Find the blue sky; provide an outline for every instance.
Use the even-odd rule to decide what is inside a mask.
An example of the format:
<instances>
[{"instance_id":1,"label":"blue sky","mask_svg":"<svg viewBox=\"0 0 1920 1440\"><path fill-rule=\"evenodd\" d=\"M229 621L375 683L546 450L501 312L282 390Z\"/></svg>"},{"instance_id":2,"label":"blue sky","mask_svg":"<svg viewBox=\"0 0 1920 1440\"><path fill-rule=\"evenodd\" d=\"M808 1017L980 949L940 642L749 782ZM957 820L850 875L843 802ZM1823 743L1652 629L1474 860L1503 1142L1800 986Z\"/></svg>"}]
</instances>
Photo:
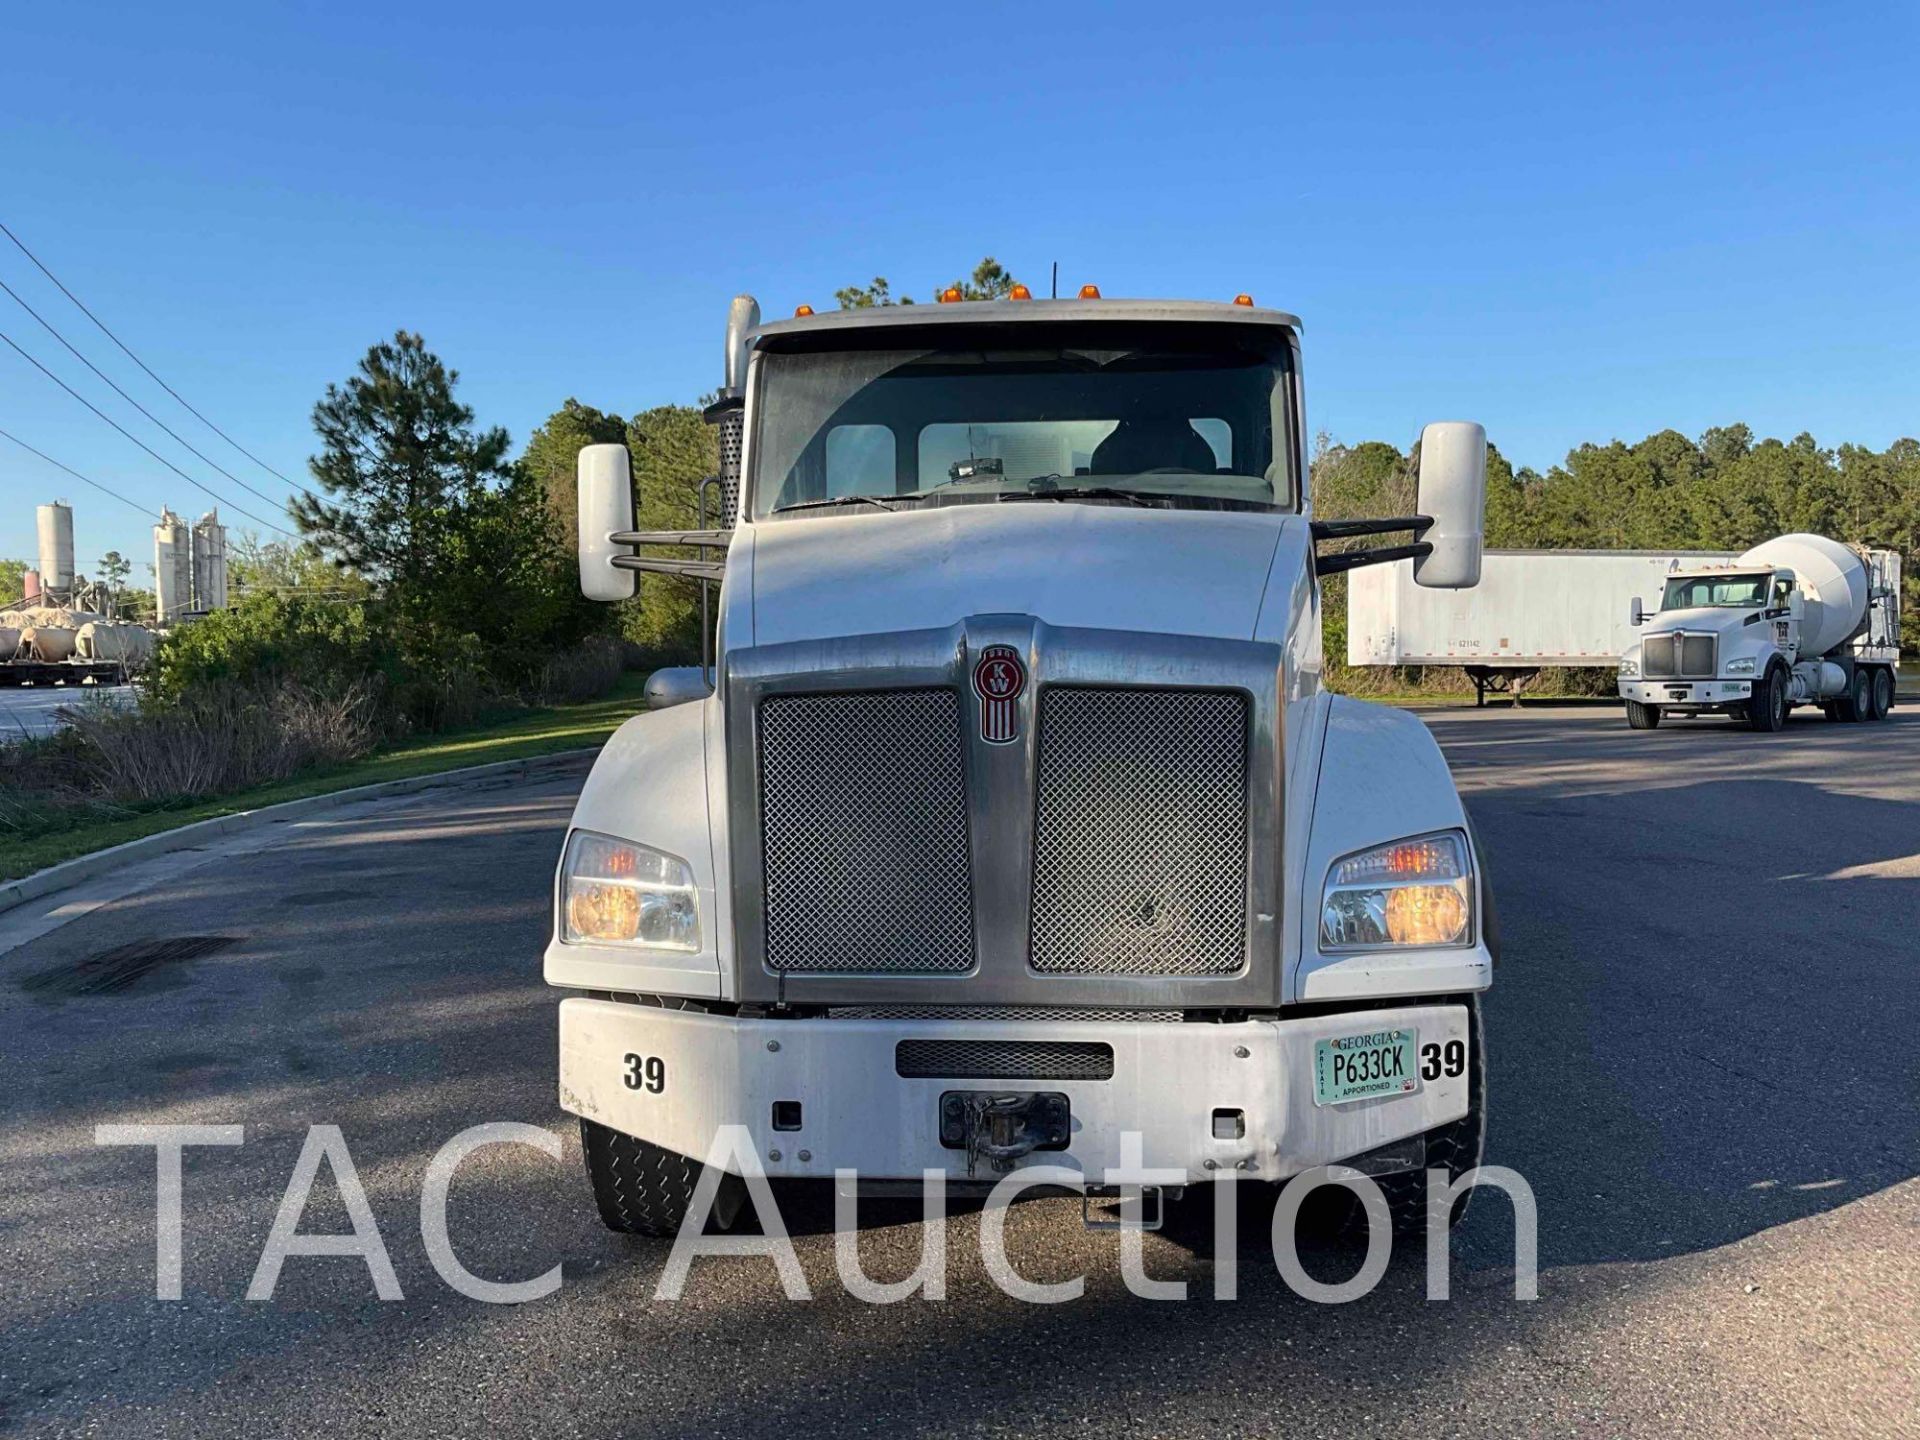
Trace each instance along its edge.
<instances>
[{"instance_id":1,"label":"blue sky","mask_svg":"<svg viewBox=\"0 0 1920 1440\"><path fill-rule=\"evenodd\" d=\"M0 218L174 387L274 468L303 479L312 403L377 337L415 328L464 375L463 398L520 440L568 395L620 412L693 397L717 383L726 299L745 289L774 314L880 273L921 298L989 252L1031 283L1097 281L1107 295L1256 298L1304 316L1310 426L1407 445L1430 418L1478 418L1515 462L1545 468L1577 442L1745 420L1762 432L1880 445L1920 429L1920 89L1911 80L1920 11L1900 5L1026 5L1000 7L371 5L10 6L0 53ZM209 503L0 347L0 425L144 506L199 512ZM109 547L150 562L150 521L0 441L0 555L32 553L32 504L59 495L75 502L81 568ZM124 386L215 460L273 495L283 489L178 411L0 238L0 275ZM1 294L0 327L182 468L261 514L271 512L154 431Z\"/></svg>"}]
</instances>

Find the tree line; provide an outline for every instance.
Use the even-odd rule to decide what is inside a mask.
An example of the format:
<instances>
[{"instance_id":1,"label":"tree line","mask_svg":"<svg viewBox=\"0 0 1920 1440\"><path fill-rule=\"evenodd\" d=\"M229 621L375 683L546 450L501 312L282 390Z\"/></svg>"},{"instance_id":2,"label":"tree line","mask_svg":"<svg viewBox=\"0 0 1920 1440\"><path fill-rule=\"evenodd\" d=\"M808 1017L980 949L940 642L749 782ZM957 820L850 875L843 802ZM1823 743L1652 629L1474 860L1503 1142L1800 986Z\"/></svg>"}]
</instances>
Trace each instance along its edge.
<instances>
[{"instance_id":1,"label":"tree line","mask_svg":"<svg viewBox=\"0 0 1920 1440\"><path fill-rule=\"evenodd\" d=\"M629 414L569 398L534 431L516 457L505 430L481 426L455 395L458 377L414 335L403 332L371 348L351 378L329 388L313 413L322 448L309 464L320 495L298 499L293 511L306 543L283 550L244 544L240 578L265 588L284 576L312 585L324 556L351 594L369 593L401 645L430 654L485 655L493 672L508 677L531 656L612 628L644 665L692 660L698 648L698 592L672 577L645 576L637 599L609 609L580 600L573 567L576 460L587 443L625 442L632 454L641 529L689 529L697 523L700 483L718 468L717 435L695 404L662 405ZM1494 444L1488 447L1487 539L1491 546L1521 548L1741 549L1778 532L1804 530L1920 552L1920 442L1906 438L1878 451L1854 443L1824 448L1810 435L1764 440L1737 422L1694 437L1663 429L1637 442L1582 443L1544 473L1512 466ZM1333 517L1412 513L1418 457L1385 442L1342 443L1323 433L1313 447L1311 478L1316 514ZM971 299L1005 296L1016 282L1008 268L989 256L952 286ZM914 303L877 278L835 293L846 308ZM1920 565L1908 577L1909 603L1920 598Z\"/></svg>"}]
</instances>

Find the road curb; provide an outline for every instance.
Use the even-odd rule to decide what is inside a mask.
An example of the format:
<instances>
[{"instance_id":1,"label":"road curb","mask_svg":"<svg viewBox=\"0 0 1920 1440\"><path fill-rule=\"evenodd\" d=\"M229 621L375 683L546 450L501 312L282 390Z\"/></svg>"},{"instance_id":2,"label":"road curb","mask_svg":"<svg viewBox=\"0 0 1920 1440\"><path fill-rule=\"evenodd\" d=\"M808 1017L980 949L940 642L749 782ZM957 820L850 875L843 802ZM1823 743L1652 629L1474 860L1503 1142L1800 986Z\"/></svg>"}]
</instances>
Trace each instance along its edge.
<instances>
[{"instance_id":1,"label":"road curb","mask_svg":"<svg viewBox=\"0 0 1920 1440\"><path fill-rule=\"evenodd\" d=\"M515 775L525 778L561 771L599 753L600 745L544 755L434 772L429 774L349 788L196 822L84 855L0 885L0 913L133 862L184 849L190 849L216 837L294 820L306 814L361 800L408 793L495 776Z\"/></svg>"}]
</instances>

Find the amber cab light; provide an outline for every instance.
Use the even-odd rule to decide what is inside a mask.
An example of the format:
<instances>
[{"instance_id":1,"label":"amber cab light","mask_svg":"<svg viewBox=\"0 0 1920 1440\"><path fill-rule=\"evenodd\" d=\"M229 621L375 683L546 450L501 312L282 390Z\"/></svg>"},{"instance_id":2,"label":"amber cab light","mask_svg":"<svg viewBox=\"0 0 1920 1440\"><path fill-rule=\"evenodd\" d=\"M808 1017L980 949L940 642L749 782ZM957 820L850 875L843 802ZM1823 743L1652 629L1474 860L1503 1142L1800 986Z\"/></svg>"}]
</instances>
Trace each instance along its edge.
<instances>
[{"instance_id":1,"label":"amber cab light","mask_svg":"<svg viewBox=\"0 0 1920 1440\"><path fill-rule=\"evenodd\" d=\"M1029 288L1023 284L1016 283L1010 288L1008 299L1016 301L1026 301L1032 298Z\"/></svg>"},{"instance_id":2,"label":"amber cab light","mask_svg":"<svg viewBox=\"0 0 1920 1440\"><path fill-rule=\"evenodd\" d=\"M794 315L797 318L801 318L811 316L815 313L812 306L806 304L797 305Z\"/></svg>"},{"instance_id":3,"label":"amber cab light","mask_svg":"<svg viewBox=\"0 0 1920 1440\"><path fill-rule=\"evenodd\" d=\"M957 287L948 287L940 293L938 297L939 303L957 303L963 300L962 291Z\"/></svg>"},{"instance_id":4,"label":"amber cab light","mask_svg":"<svg viewBox=\"0 0 1920 1440\"><path fill-rule=\"evenodd\" d=\"M1254 303L1252 296L1246 293L1242 293L1235 296L1232 303L1237 306L1252 307Z\"/></svg>"},{"instance_id":5,"label":"amber cab light","mask_svg":"<svg viewBox=\"0 0 1920 1440\"><path fill-rule=\"evenodd\" d=\"M1078 298L1085 300L1096 300L1101 298L1101 292L1096 284L1085 284L1079 289Z\"/></svg>"}]
</instances>

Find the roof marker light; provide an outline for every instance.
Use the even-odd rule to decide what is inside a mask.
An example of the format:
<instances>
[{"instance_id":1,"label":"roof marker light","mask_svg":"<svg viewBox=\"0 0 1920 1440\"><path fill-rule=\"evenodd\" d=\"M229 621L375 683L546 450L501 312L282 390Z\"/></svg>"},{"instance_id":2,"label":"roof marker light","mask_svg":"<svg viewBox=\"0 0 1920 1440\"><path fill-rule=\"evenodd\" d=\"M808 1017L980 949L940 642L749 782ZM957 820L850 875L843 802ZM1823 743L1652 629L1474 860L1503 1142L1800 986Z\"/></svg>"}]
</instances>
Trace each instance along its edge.
<instances>
[{"instance_id":1,"label":"roof marker light","mask_svg":"<svg viewBox=\"0 0 1920 1440\"><path fill-rule=\"evenodd\" d=\"M1233 304L1237 306L1252 307L1254 303L1252 296L1246 293L1240 293L1234 297Z\"/></svg>"},{"instance_id":2,"label":"roof marker light","mask_svg":"<svg viewBox=\"0 0 1920 1440\"><path fill-rule=\"evenodd\" d=\"M1015 301L1026 301L1032 298L1030 288L1023 284L1017 283L1011 287L1007 299Z\"/></svg>"},{"instance_id":3,"label":"roof marker light","mask_svg":"<svg viewBox=\"0 0 1920 1440\"><path fill-rule=\"evenodd\" d=\"M807 304L802 304L796 307L794 314L795 318L802 318L811 316L815 313L812 307Z\"/></svg>"},{"instance_id":4,"label":"roof marker light","mask_svg":"<svg viewBox=\"0 0 1920 1440\"><path fill-rule=\"evenodd\" d=\"M1101 292L1096 284L1083 284L1078 293L1078 298L1085 300L1096 300L1101 298Z\"/></svg>"},{"instance_id":5,"label":"roof marker light","mask_svg":"<svg viewBox=\"0 0 1920 1440\"><path fill-rule=\"evenodd\" d=\"M951 286L942 291L938 297L939 303L957 303L962 301L964 297L962 291L956 286Z\"/></svg>"}]
</instances>

